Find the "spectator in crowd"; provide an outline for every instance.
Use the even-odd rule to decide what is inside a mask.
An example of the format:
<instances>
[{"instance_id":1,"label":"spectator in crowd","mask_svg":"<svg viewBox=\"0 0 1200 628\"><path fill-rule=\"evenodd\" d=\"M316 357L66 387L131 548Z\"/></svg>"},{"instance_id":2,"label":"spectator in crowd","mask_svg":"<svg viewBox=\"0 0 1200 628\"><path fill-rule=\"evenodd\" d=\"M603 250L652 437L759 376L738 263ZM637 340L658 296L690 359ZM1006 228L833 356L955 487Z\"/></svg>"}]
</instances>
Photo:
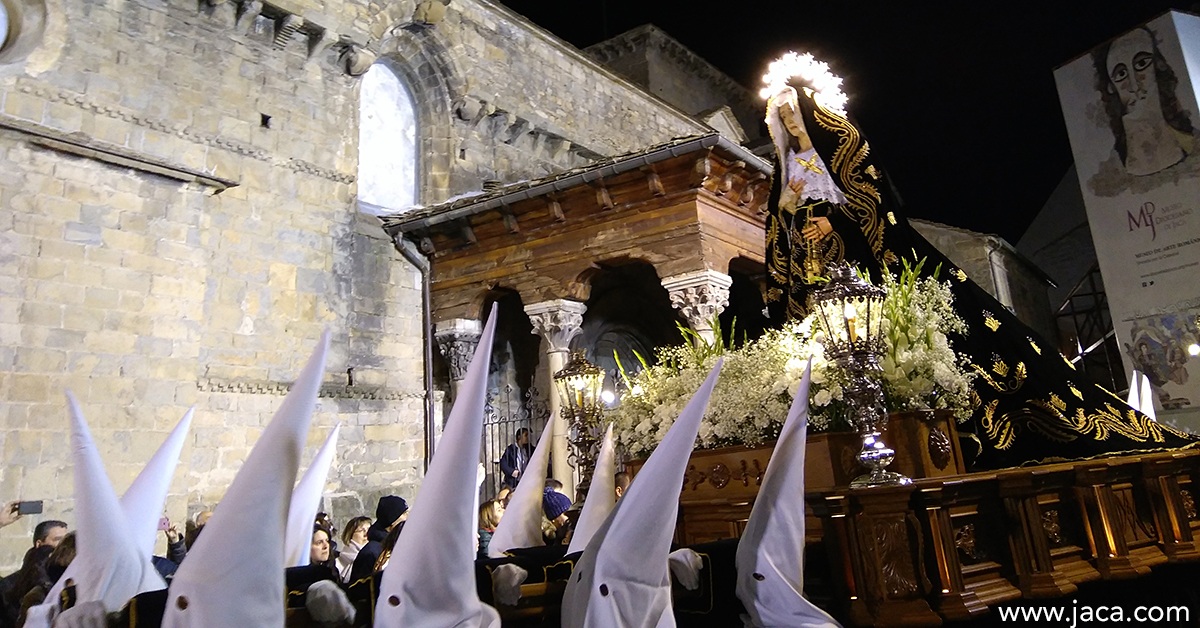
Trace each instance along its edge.
<instances>
[{"instance_id":1,"label":"spectator in crowd","mask_svg":"<svg viewBox=\"0 0 1200 628\"><path fill-rule=\"evenodd\" d=\"M505 508L507 508L513 492L513 490L507 487L501 487L497 494L496 500Z\"/></svg>"},{"instance_id":2,"label":"spectator in crowd","mask_svg":"<svg viewBox=\"0 0 1200 628\"><path fill-rule=\"evenodd\" d=\"M626 472L621 472L615 473L614 480L616 498L619 499L627 491L631 481L630 475Z\"/></svg>"},{"instance_id":3,"label":"spectator in crowd","mask_svg":"<svg viewBox=\"0 0 1200 628\"><path fill-rule=\"evenodd\" d=\"M18 502L13 501L5 504L0 510L0 528L4 527L13 523L18 520L22 516L19 512Z\"/></svg>"},{"instance_id":4,"label":"spectator in crowd","mask_svg":"<svg viewBox=\"0 0 1200 628\"><path fill-rule=\"evenodd\" d=\"M318 512L315 518L314 525L321 528L327 533L330 550L330 563L335 565L333 570L337 571L335 563L340 553L336 539L336 535L337 529L333 524L330 516L324 512Z\"/></svg>"},{"instance_id":5,"label":"spectator in crowd","mask_svg":"<svg viewBox=\"0 0 1200 628\"><path fill-rule=\"evenodd\" d=\"M187 554L187 548L183 534L179 529L178 525L173 525L168 523L168 528L164 530L167 540L167 550L166 557L152 556L152 563L161 576L169 583L175 572Z\"/></svg>"},{"instance_id":6,"label":"spectator in crowd","mask_svg":"<svg viewBox=\"0 0 1200 628\"><path fill-rule=\"evenodd\" d=\"M520 476L525 470L533 449L530 443L530 430L526 428L519 428L516 433L514 441L506 449L500 459L500 465L503 477L502 486L512 488L517 486Z\"/></svg>"},{"instance_id":7,"label":"spectator in crowd","mask_svg":"<svg viewBox=\"0 0 1200 628\"><path fill-rule=\"evenodd\" d=\"M564 490L564 486L562 482L556 479L552 478L548 478L545 482L545 488L565 495ZM569 495L568 500L569 502Z\"/></svg>"},{"instance_id":8,"label":"spectator in crowd","mask_svg":"<svg viewBox=\"0 0 1200 628\"><path fill-rule=\"evenodd\" d=\"M407 518L408 506L405 500L398 496L391 495L380 498L377 505L375 521L368 530L368 543L360 549L352 568L349 583L374 575L374 567L383 552L383 542L396 526Z\"/></svg>"},{"instance_id":9,"label":"spectator in crowd","mask_svg":"<svg viewBox=\"0 0 1200 628\"><path fill-rule=\"evenodd\" d=\"M344 582L348 581L354 561L360 550L368 543L367 532L371 524L371 518L364 516L352 518L347 524L342 535L343 547L336 559L340 579Z\"/></svg>"},{"instance_id":10,"label":"spectator in crowd","mask_svg":"<svg viewBox=\"0 0 1200 628\"><path fill-rule=\"evenodd\" d=\"M374 572L380 572L385 569L389 561L399 536L402 532L404 525L404 521L400 521L395 525L381 544L382 549L378 559L377 559L373 568Z\"/></svg>"},{"instance_id":11,"label":"spectator in crowd","mask_svg":"<svg viewBox=\"0 0 1200 628\"><path fill-rule=\"evenodd\" d=\"M3 607L3 612L0 618L0 626L7 628L21 628L18 622L21 611L21 600L30 590L39 587L46 591L53 585L46 571L49 558L54 549L47 544L28 549L25 555L20 570L3 580L0 586L4 588L0 593L0 603Z\"/></svg>"},{"instance_id":12,"label":"spectator in crowd","mask_svg":"<svg viewBox=\"0 0 1200 628\"><path fill-rule=\"evenodd\" d=\"M323 566L327 568L334 579L338 577L335 558L332 554L331 538L328 530L319 524L314 524L311 544L310 557L310 564Z\"/></svg>"},{"instance_id":13,"label":"spectator in crowd","mask_svg":"<svg viewBox=\"0 0 1200 628\"><path fill-rule=\"evenodd\" d=\"M565 495L548 487L543 491L543 513L549 525L543 527L543 534L547 545L555 545L562 544L569 531L567 524L569 520L566 514L573 502Z\"/></svg>"},{"instance_id":14,"label":"spectator in crowd","mask_svg":"<svg viewBox=\"0 0 1200 628\"><path fill-rule=\"evenodd\" d=\"M213 513L211 510L203 510L197 514L194 520L188 522L186 528L185 541L186 549L190 550L197 537Z\"/></svg>"},{"instance_id":15,"label":"spectator in crowd","mask_svg":"<svg viewBox=\"0 0 1200 628\"><path fill-rule=\"evenodd\" d=\"M479 516L478 545L478 557L482 559L487 558L487 552L492 537L505 511L505 506L498 500L490 500L480 506Z\"/></svg>"},{"instance_id":16,"label":"spectator in crowd","mask_svg":"<svg viewBox=\"0 0 1200 628\"><path fill-rule=\"evenodd\" d=\"M43 603L48 592L63 574L76 555L76 538L74 532L68 533L59 540L58 544L51 549L45 563L46 580L39 580L39 574L35 573L30 574L29 587L19 599L19 613L16 625L23 626L29 609ZM34 548L50 547L46 544Z\"/></svg>"},{"instance_id":17,"label":"spectator in crowd","mask_svg":"<svg viewBox=\"0 0 1200 628\"><path fill-rule=\"evenodd\" d=\"M65 522L57 520L47 520L38 524L34 530L34 548L39 547L43 545L47 545L53 548L57 547L62 541L68 533L67 525Z\"/></svg>"}]
</instances>

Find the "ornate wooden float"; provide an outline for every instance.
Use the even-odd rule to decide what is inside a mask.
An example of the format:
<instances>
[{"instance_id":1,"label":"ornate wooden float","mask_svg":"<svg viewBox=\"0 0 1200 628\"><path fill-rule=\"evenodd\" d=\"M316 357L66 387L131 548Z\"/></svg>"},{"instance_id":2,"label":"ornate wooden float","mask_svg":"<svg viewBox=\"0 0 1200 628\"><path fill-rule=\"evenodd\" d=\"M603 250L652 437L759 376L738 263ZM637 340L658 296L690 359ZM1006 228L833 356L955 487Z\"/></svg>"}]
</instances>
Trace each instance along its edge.
<instances>
[{"instance_id":1,"label":"ornate wooden float","mask_svg":"<svg viewBox=\"0 0 1200 628\"><path fill-rule=\"evenodd\" d=\"M857 626L927 626L979 617L996 604L1022 598L1050 598L1074 594L1079 584L1092 580L1133 578L1148 574L1156 565L1200 560L1195 536L1200 526L1195 499L1200 468L1200 450L1175 451L965 474L952 417L939 413L909 413L891 417L886 442L898 451L893 468L915 479L910 486L850 490L847 482L861 472L854 461L860 442L855 434L815 434L808 437L806 466L809 555L820 554L822 600L838 618ZM756 448L736 447L694 452L681 493L676 542L685 545L741 536L773 447ZM642 464L635 462L626 466L635 474ZM942 434L951 443L947 455Z\"/></svg>"}]
</instances>

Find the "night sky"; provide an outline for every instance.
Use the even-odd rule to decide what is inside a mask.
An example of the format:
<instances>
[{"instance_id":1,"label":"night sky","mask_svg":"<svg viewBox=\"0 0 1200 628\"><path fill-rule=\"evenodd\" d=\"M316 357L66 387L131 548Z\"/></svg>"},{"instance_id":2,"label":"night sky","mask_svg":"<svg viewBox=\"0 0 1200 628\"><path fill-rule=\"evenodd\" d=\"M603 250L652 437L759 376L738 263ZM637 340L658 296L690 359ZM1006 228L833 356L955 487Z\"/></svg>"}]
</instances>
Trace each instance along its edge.
<instances>
[{"instance_id":1,"label":"night sky","mask_svg":"<svg viewBox=\"0 0 1200 628\"><path fill-rule=\"evenodd\" d=\"M796 2L682 2L674 0L597 0L590 2L504 0L504 4L580 49L649 22L656 25L757 94L767 64L787 50L812 53L843 78L851 115L855 116L904 199L909 216L1000 235L1015 244L1073 162L1052 74L1054 69L1100 43L1173 8L1190 9L1194 3L1157 0L1045 0L1041 2Z\"/></svg>"}]
</instances>

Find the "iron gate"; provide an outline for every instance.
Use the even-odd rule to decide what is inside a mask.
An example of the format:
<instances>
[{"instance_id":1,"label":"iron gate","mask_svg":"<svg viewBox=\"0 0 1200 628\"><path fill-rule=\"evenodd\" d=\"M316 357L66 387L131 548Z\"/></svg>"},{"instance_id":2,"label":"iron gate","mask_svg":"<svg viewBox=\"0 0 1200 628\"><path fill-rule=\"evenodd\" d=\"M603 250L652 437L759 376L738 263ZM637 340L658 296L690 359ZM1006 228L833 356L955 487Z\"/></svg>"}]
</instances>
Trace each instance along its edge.
<instances>
[{"instance_id":1,"label":"iron gate","mask_svg":"<svg viewBox=\"0 0 1200 628\"><path fill-rule=\"evenodd\" d=\"M481 499L485 501L494 498L498 492L503 478L499 462L507 446L515 441L516 432L522 428L530 429L530 446L535 448L550 415L548 404L537 389L531 386L523 396L519 388L508 383L497 389L490 390L485 408L483 444L486 475L481 491Z\"/></svg>"}]
</instances>

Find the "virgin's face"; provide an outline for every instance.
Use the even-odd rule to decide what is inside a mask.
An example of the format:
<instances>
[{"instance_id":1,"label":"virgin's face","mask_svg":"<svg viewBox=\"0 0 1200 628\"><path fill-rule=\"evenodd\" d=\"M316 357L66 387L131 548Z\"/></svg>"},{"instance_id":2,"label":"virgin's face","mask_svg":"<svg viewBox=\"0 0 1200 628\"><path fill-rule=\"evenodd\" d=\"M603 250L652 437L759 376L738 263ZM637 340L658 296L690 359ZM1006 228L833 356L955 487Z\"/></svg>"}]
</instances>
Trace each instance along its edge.
<instances>
[{"instance_id":1,"label":"virgin's face","mask_svg":"<svg viewBox=\"0 0 1200 628\"><path fill-rule=\"evenodd\" d=\"M1157 87L1154 63L1154 49L1150 34L1143 30L1138 29L1114 41L1108 52L1106 64L1110 81L1122 101L1126 115L1148 113L1147 106L1153 103L1153 109L1157 109Z\"/></svg>"},{"instance_id":2,"label":"virgin's face","mask_svg":"<svg viewBox=\"0 0 1200 628\"><path fill-rule=\"evenodd\" d=\"M799 116L795 106L789 101L785 101L779 105L779 114L784 125L790 134L798 138L807 134L799 120Z\"/></svg>"},{"instance_id":3,"label":"virgin's face","mask_svg":"<svg viewBox=\"0 0 1200 628\"><path fill-rule=\"evenodd\" d=\"M327 561L329 559L330 551L329 538L324 531L317 531L313 533L311 548L311 562L316 563Z\"/></svg>"},{"instance_id":4,"label":"virgin's face","mask_svg":"<svg viewBox=\"0 0 1200 628\"><path fill-rule=\"evenodd\" d=\"M351 536L352 541L361 547L365 545L368 541L367 533L370 526L369 522L364 521L360 523Z\"/></svg>"}]
</instances>

